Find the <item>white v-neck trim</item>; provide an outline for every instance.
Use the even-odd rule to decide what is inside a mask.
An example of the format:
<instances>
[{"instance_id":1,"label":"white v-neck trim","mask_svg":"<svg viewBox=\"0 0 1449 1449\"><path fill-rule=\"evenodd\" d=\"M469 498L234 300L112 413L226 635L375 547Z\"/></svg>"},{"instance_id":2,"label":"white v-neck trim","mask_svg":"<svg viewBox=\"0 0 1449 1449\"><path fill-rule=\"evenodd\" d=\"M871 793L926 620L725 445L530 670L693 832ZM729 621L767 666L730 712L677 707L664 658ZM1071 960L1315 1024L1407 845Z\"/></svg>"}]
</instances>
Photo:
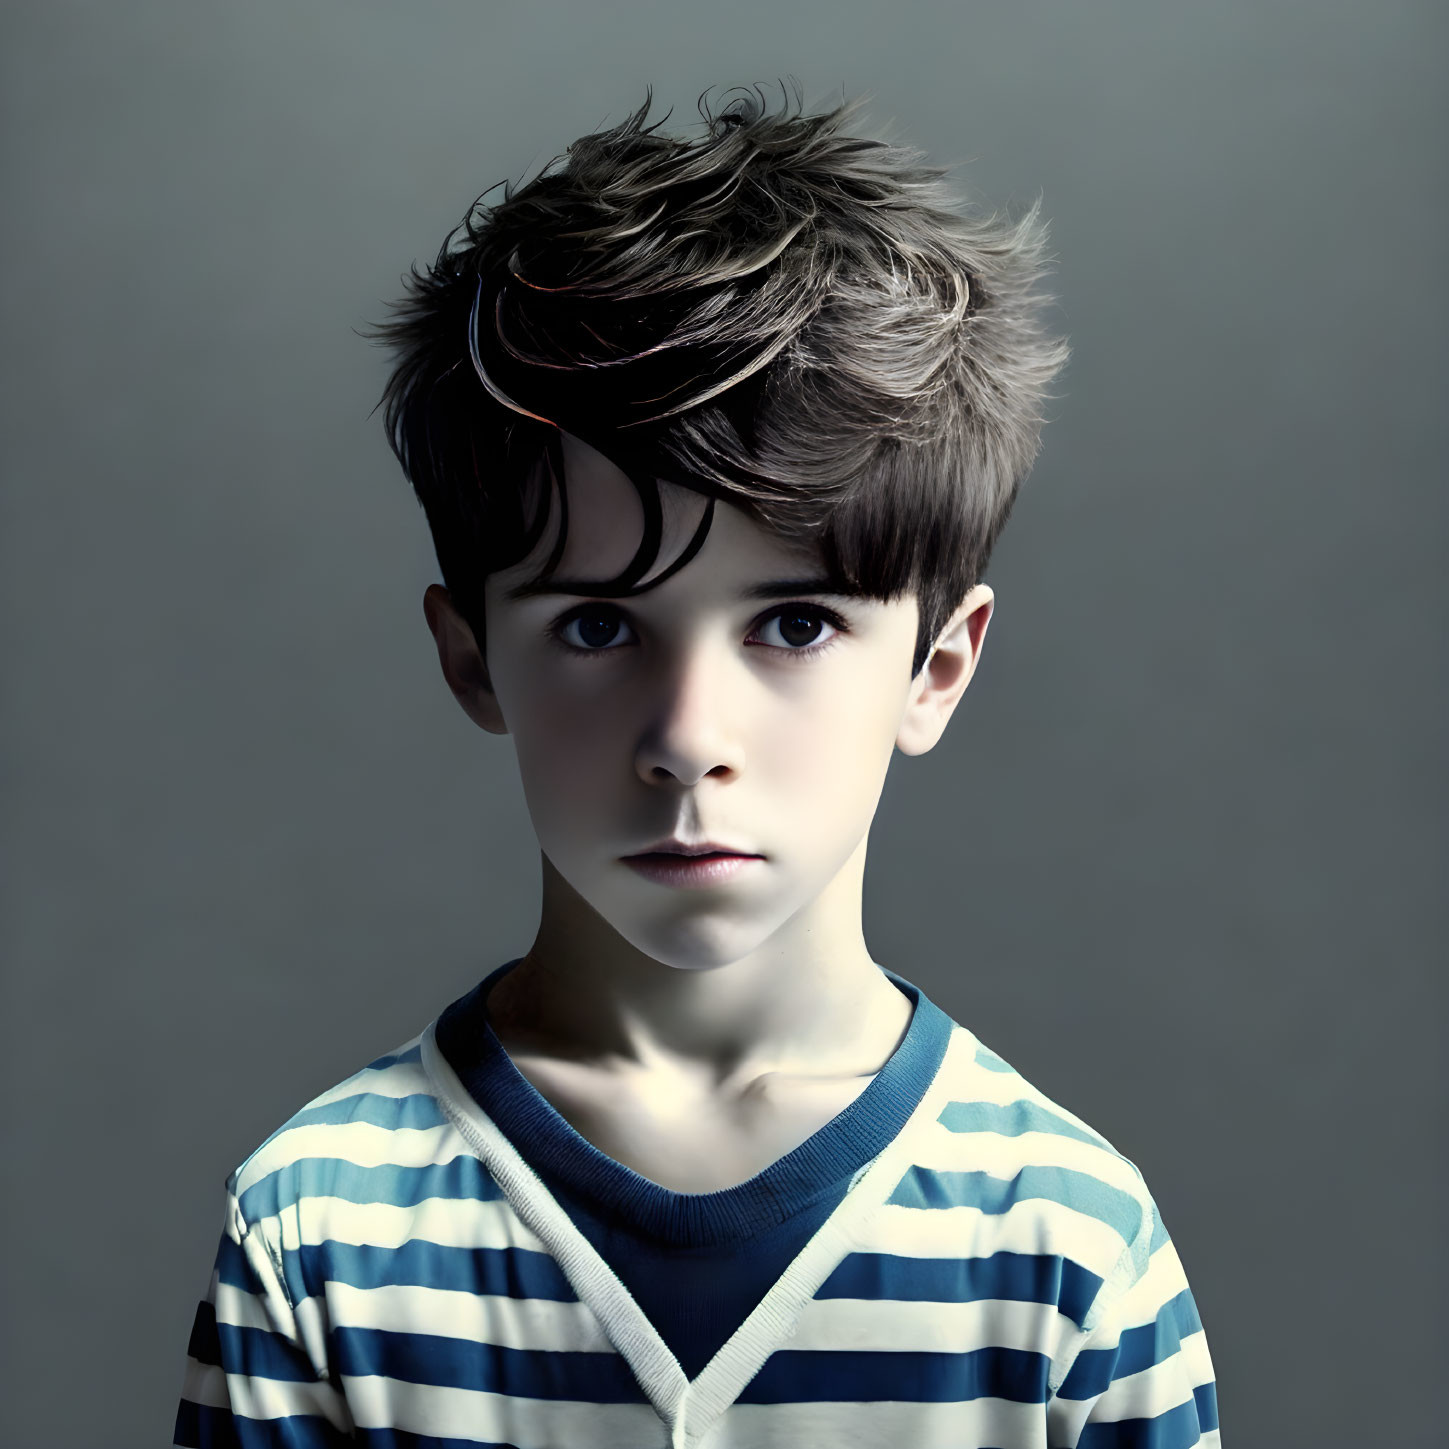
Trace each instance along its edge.
<instances>
[{"instance_id":1,"label":"white v-neck trim","mask_svg":"<svg viewBox=\"0 0 1449 1449\"><path fill-rule=\"evenodd\" d=\"M840 1203L693 1382L628 1290L506 1136L468 1092L436 1044L436 1020L420 1036L420 1059L445 1114L495 1179L521 1220L547 1247L582 1302L593 1311L670 1433L671 1449L694 1449L772 1354L794 1334L804 1308L857 1240L865 1220L879 1210L909 1167L916 1137L935 1123L949 1096L948 1083L959 1076L953 1065L960 1052L975 1050L972 1035L954 1022L947 1049L931 1083L897 1136L854 1180Z\"/></svg>"}]
</instances>

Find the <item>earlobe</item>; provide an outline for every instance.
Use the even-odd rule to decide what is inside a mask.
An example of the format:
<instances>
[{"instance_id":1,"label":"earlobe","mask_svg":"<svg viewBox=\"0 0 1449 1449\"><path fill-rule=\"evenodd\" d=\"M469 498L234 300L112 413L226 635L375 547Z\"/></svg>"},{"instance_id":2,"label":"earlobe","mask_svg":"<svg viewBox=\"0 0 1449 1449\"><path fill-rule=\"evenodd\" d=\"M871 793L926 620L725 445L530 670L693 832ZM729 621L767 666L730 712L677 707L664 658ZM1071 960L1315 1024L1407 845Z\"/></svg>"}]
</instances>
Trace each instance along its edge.
<instances>
[{"instance_id":1,"label":"earlobe","mask_svg":"<svg viewBox=\"0 0 1449 1449\"><path fill-rule=\"evenodd\" d=\"M458 611L444 587L434 584L425 591L423 602L425 618L434 639L445 681L467 715L481 728L491 733L504 734L508 731L482 655L471 627Z\"/></svg>"},{"instance_id":2,"label":"earlobe","mask_svg":"<svg viewBox=\"0 0 1449 1449\"><path fill-rule=\"evenodd\" d=\"M941 632L919 675L913 680L895 745L904 755L924 754L937 744L977 667L994 606L994 592L986 585L978 585L970 591Z\"/></svg>"}]
</instances>

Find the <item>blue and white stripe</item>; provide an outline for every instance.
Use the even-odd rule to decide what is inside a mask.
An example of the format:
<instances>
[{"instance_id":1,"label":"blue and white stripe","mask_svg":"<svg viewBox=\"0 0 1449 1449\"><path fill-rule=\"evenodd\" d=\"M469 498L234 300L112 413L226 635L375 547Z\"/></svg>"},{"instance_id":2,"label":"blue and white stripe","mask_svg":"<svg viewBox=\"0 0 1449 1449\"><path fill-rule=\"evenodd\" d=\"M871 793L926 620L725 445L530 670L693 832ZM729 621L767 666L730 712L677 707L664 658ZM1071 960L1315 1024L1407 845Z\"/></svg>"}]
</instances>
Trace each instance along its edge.
<instances>
[{"instance_id":1,"label":"blue and white stripe","mask_svg":"<svg viewBox=\"0 0 1449 1449\"><path fill-rule=\"evenodd\" d=\"M434 1026L306 1105L228 1178L221 1248L192 1336L174 1442L181 1446L328 1446L349 1443L412 1449L495 1445L526 1449L849 1449L876 1445L902 1449L1180 1449L1219 1445L1213 1365L1184 1270L1138 1169L1092 1128L1047 1098L959 1024L917 1109L727 1343L692 1382L616 1276L511 1143L468 1095L434 1041Z\"/></svg>"}]
</instances>

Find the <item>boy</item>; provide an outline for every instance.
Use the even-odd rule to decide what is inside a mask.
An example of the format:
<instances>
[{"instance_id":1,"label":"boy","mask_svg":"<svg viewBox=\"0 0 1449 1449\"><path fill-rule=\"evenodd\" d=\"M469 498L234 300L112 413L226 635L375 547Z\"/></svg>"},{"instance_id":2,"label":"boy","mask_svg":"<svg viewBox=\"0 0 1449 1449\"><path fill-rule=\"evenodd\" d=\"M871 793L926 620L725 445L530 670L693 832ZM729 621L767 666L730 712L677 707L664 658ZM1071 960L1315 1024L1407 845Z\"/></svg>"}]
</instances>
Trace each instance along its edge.
<instances>
[{"instance_id":1,"label":"boy","mask_svg":"<svg viewBox=\"0 0 1449 1449\"><path fill-rule=\"evenodd\" d=\"M496 968L419 1034L307 1105L232 1174L217 1267L195 1321L176 1444L643 1447L1217 1445L1213 1368L1184 1272L1139 1172L1098 1133L1048 1099L865 947L860 911L867 835L893 751L921 755L939 740L978 663L995 599L979 577L1039 442L1038 405L1067 355L1034 321L1043 228L964 219L917 153L842 134L854 104L817 116L770 114L750 96L711 117L696 144L656 135L645 106L457 233L382 333L398 357L385 397L391 442L427 513L447 589L429 586L423 604L448 686L482 730L512 736L543 863L543 917L529 953Z\"/></svg>"}]
</instances>

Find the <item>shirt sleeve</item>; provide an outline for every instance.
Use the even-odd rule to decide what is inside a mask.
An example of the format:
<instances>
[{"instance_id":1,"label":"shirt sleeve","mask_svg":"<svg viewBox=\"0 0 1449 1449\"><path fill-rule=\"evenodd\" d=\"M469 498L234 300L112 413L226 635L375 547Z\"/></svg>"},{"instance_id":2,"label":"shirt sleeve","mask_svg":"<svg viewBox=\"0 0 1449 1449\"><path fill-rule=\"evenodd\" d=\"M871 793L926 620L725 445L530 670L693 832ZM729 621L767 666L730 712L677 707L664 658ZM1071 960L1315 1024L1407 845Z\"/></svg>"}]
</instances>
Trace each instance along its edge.
<instances>
[{"instance_id":1,"label":"shirt sleeve","mask_svg":"<svg viewBox=\"0 0 1449 1449\"><path fill-rule=\"evenodd\" d=\"M1153 1204L1146 1230L1150 1232L1145 1270L1108 1304L1085 1339L1055 1396L1048 1403L1048 1444L1055 1449L1220 1449L1215 1378L1204 1329L1181 1263Z\"/></svg>"},{"instance_id":2,"label":"shirt sleeve","mask_svg":"<svg viewBox=\"0 0 1449 1449\"><path fill-rule=\"evenodd\" d=\"M279 1250L244 1219L234 1191L235 1178L228 1182L226 1218L207 1294L196 1310L172 1443L185 1449L328 1449L355 1442L352 1419L340 1388L327 1377L318 1306L309 1299L295 1305L286 1287Z\"/></svg>"}]
</instances>

